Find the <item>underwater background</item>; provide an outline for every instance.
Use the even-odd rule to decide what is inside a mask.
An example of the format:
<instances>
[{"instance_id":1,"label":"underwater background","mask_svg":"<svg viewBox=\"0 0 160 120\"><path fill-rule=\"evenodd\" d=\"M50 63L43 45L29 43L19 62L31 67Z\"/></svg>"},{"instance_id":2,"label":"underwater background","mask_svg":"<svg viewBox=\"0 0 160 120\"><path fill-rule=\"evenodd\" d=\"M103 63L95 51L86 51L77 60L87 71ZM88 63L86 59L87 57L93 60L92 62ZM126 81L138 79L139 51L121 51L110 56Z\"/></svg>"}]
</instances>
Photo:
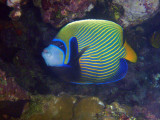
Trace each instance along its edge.
<instances>
[{"instance_id":1,"label":"underwater background","mask_svg":"<svg viewBox=\"0 0 160 120\"><path fill-rule=\"evenodd\" d=\"M160 0L0 0L0 120L160 120L160 37ZM127 41L137 54L138 58L136 63L127 62L128 64L128 71L126 75L123 79L113 83L98 85L82 85L74 84L58 79L57 74L50 71L46 65L41 55L43 49L49 45L51 40L55 37L62 27L71 22L84 19L100 19L112 21L122 26L124 34L123 39Z\"/></svg>"}]
</instances>

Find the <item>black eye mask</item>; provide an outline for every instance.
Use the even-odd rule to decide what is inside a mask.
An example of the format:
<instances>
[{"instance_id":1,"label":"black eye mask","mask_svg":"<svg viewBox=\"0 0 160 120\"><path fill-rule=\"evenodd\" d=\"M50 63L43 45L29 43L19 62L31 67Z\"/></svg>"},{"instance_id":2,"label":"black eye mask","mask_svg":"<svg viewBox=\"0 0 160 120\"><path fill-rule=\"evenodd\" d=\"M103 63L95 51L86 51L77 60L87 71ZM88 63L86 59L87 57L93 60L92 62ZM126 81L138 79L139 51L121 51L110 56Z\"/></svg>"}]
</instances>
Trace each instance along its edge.
<instances>
[{"instance_id":1,"label":"black eye mask","mask_svg":"<svg viewBox=\"0 0 160 120\"><path fill-rule=\"evenodd\" d=\"M63 49L63 51L66 57L66 47L64 43L60 41L52 41L51 44L56 46L60 48L62 51Z\"/></svg>"}]
</instances>

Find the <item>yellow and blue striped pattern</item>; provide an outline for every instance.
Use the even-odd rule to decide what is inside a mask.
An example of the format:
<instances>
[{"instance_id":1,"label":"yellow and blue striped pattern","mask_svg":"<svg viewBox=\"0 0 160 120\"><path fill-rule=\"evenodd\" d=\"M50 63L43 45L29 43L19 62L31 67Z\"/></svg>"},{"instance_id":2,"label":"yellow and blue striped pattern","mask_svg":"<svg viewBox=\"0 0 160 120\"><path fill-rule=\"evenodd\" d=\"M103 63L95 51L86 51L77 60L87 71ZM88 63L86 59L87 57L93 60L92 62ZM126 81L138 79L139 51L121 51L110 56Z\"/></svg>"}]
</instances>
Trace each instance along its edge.
<instances>
[{"instance_id":1,"label":"yellow and blue striped pattern","mask_svg":"<svg viewBox=\"0 0 160 120\"><path fill-rule=\"evenodd\" d=\"M94 83L102 83L115 81L118 79L122 79L117 77L124 76L121 73L120 67L122 67L120 59L125 57L126 55L126 51L123 45L123 31L121 27L117 24L113 22L105 20L83 20L81 21L77 21L69 24L60 32L67 32L66 29L69 32L72 32L72 36L68 36L67 35L68 39L63 41L69 42L69 37L76 37L78 41L78 51L81 51L84 47L89 46L89 49L88 49L84 52L80 58L81 77L79 81L77 82L82 83L89 83L87 84ZM61 33L60 34L57 36L61 36ZM126 67L126 62L125 65L124 67ZM63 37L59 39L63 39ZM67 56L66 59L68 59ZM124 62L126 61L121 61Z\"/></svg>"}]
</instances>

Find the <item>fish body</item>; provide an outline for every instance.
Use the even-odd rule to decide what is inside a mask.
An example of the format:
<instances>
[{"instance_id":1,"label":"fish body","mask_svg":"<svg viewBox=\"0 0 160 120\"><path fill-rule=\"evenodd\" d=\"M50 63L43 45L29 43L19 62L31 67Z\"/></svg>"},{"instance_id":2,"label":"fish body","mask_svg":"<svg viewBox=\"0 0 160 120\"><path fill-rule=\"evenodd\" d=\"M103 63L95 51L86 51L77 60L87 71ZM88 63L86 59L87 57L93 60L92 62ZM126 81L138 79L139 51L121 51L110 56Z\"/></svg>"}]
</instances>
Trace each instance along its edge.
<instances>
[{"instance_id":1,"label":"fish body","mask_svg":"<svg viewBox=\"0 0 160 120\"><path fill-rule=\"evenodd\" d=\"M76 78L69 80L73 83L86 84L94 84L92 83L99 84L108 83L117 81L121 79L126 75L128 67L126 60L126 59L132 62L136 62L137 58L136 54L128 44L123 39L123 31L122 27L115 23L111 21L103 20L96 20L92 19L94 20L82 20L73 22L68 24L60 30L60 31L57 35L53 40L53 45L57 46L57 44L63 44L63 47L59 47L60 51L64 53L63 58L63 62L62 60L59 64L52 66L69 66L73 72L71 72L73 76L73 74L77 74L78 78ZM45 57L44 51L43 53L42 51L42 55L45 60L45 61L50 58ZM74 72L74 71L78 71L79 72ZM57 57L55 58L59 58L61 57ZM53 61L55 60L51 60L51 62ZM47 65L50 66L52 65Z\"/></svg>"}]
</instances>

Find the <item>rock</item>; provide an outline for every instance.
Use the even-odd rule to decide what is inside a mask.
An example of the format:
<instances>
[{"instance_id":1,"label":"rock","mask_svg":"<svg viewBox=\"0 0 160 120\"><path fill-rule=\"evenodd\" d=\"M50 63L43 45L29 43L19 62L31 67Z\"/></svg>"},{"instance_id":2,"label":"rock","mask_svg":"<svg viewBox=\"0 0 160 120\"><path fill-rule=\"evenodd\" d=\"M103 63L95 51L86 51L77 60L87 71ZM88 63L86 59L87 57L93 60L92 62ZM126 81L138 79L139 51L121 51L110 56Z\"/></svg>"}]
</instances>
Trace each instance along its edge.
<instances>
[{"instance_id":1,"label":"rock","mask_svg":"<svg viewBox=\"0 0 160 120\"><path fill-rule=\"evenodd\" d=\"M104 108L105 107L103 102L102 101L101 102L99 98L95 97L87 97L82 99L75 105L74 110L74 119L77 120L100 120L100 118L102 119Z\"/></svg>"},{"instance_id":2,"label":"rock","mask_svg":"<svg viewBox=\"0 0 160 120\"><path fill-rule=\"evenodd\" d=\"M29 105L28 110L26 110L23 112L21 117L20 120L71 120L71 119L73 115L73 111L72 111L74 103L76 102L76 99L73 97L66 95L65 95L58 97L51 95L45 96L41 96L42 95L38 96L33 96L32 98L32 102L29 103Z\"/></svg>"},{"instance_id":3,"label":"rock","mask_svg":"<svg viewBox=\"0 0 160 120\"><path fill-rule=\"evenodd\" d=\"M124 26L122 27L127 27L134 26L141 23L146 20L150 18L156 14L158 12L159 8L159 0L113 0L113 3L116 4L123 6L124 11L124 15L120 17L118 21L120 25Z\"/></svg>"},{"instance_id":4,"label":"rock","mask_svg":"<svg viewBox=\"0 0 160 120\"><path fill-rule=\"evenodd\" d=\"M73 19L77 18L81 18L85 16L87 11L88 12L90 11L94 8L96 1L96 0L64 0L58 1L60 0L33 0L33 2L35 6L40 8L41 10L42 17L44 22L49 23L53 26L57 28L61 27L65 24L69 22L73 21Z\"/></svg>"},{"instance_id":5,"label":"rock","mask_svg":"<svg viewBox=\"0 0 160 120\"><path fill-rule=\"evenodd\" d=\"M6 73L4 71L0 70L0 101L12 101L25 100L29 100L30 98L30 97L27 91L26 91L19 86L16 82L13 77L6 77Z\"/></svg>"}]
</instances>

